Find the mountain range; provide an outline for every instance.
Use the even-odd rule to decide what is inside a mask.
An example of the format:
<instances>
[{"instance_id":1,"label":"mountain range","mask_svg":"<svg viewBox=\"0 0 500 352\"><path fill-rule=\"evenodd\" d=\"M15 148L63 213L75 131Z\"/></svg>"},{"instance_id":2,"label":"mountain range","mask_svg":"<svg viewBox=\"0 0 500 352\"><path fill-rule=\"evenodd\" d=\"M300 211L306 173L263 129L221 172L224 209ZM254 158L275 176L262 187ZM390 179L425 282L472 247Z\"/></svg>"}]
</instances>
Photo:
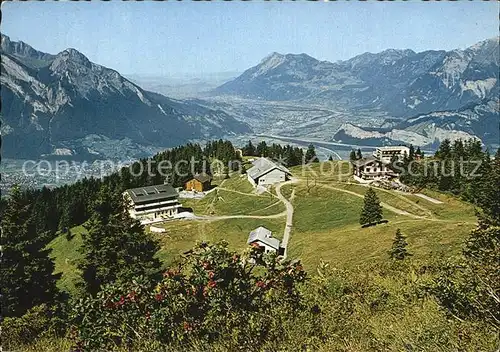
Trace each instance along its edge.
<instances>
[{"instance_id":1,"label":"mountain range","mask_svg":"<svg viewBox=\"0 0 500 352\"><path fill-rule=\"evenodd\" d=\"M17 42L1 34L1 115L2 155L6 157L23 158L70 156L123 159L148 155L157 150L187 142L257 133L298 138L305 137L351 144L372 145L404 143L432 147L446 138L480 138L485 145L496 147L499 143L499 48L498 37L483 41L463 50L431 50L418 53L408 49L402 50L390 49L377 53L365 53L344 61L332 62L318 60L306 54L285 54L273 53L235 78L194 99L174 99L143 88L114 70L94 63L77 50L69 48L55 55L42 52L21 41Z\"/></svg>"},{"instance_id":2,"label":"mountain range","mask_svg":"<svg viewBox=\"0 0 500 352\"><path fill-rule=\"evenodd\" d=\"M33 158L45 155L74 155L100 157L125 157L121 153L134 157L146 154L151 146L161 148L173 146L187 141L219 137L234 134L243 134L252 131L248 125L235 119L223 111L208 108L186 101L169 98L159 94L147 91L125 78L116 71L91 62L85 55L71 48L54 55L41 52L22 42L11 41L9 37L1 34L1 90L2 106L1 115L2 153L4 157L23 158ZM118 145L125 149L116 150Z\"/></svg>"},{"instance_id":3,"label":"mountain range","mask_svg":"<svg viewBox=\"0 0 500 352\"><path fill-rule=\"evenodd\" d=\"M318 60L306 54L285 54L273 53L235 79L224 84L213 90L213 94L219 96L235 96L246 99L291 103L338 108L349 111L354 115L359 111L372 111L374 115L386 115L388 119L375 128L365 129L363 122L353 125L345 124L331 134L331 139L338 141L385 143L416 142L422 145L430 145L448 137L454 138L476 136L482 139L484 143L498 145L499 61L499 42L497 37L477 43L466 49L427 51L417 53L411 50L388 49L379 53L364 53L346 61L332 62Z\"/></svg>"}]
</instances>

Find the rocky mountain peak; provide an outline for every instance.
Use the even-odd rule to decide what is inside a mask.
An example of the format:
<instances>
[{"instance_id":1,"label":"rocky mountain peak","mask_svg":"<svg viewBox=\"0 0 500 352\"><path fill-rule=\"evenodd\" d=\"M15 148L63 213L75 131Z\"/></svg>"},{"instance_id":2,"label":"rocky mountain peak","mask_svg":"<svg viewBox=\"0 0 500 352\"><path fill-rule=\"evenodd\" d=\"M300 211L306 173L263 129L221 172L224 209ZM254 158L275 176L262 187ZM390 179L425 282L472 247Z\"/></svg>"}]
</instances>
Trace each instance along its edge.
<instances>
[{"instance_id":1,"label":"rocky mountain peak","mask_svg":"<svg viewBox=\"0 0 500 352\"><path fill-rule=\"evenodd\" d=\"M143 90L123 77L116 71L94 63L76 49L66 49L55 56L37 51L26 44L12 41L6 36L2 36L2 153L11 157L30 158L57 152L60 148L68 150L73 154L107 156L110 150L119 149L123 143L136 145L138 150L154 147L168 147L184 143L188 140L220 137L238 132L248 133L251 128L220 110L214 110L191 102L175 101L161 95ZM88 136L99 135L102 142L88 144Z\"/></svg>"},{"instance_id":2,"label":"rocky mountain peak","mask_svg":"<svg viewBox=\"0 0 500 352\"><path fill-rule=\"evenodd\" d=\"M298 73L302 71L308 71L311 66L313 66L319 62L318 60L304 53L298 54L285 54L285 55L275 52L262 59L261 63L253 68L252 77L256 77L266 75L279 69L280 73L283 69L289 74Z\"/></svg>"},{"instance_id":3,"label":"rocky mountain peak","mask_svg":"<svg viewBox=\"0 0 500 352\"><path fill-rule=\"evenodd\" d=\"M285 55L281 54L277 52L272 52L272 53L268 55L262 59L261 63L263 63L270 60L282 59Z\"/></svg>"},{"instance_id":4,"label":"rocky mountain peak","mask_svg":"<svg viewBox=\"0 0 500 352\"><path fill-rule=\"evenodd\" d=\"M31 67L40 67L48 65L54 56L50 54L38 51L29 45L21 41L12 41L7 35L1 34L1 50L3 53L15 56L15 57L23 59L23 63Z\"/></svg>"},{"instance_id":5,"label":"rocky mountain peak","mask_svg":"<svg viewBox=\"0 0 500 352\"><path fill-rule=\"evenodd\" d=\"M51 66L51 70L56 71L65 70L82 66L90 69L92 68L92 64L86 56L81 53L77 50L72 48L69 48L57 54Z\"/></svg>"},{"instance_id":6,"label":"rocky mountain peak","mask_svg":"<svg viewBox=\"0 0 500 352\"><path fill-rule=\"evenodd\" d=\"M273 52L273 53L265 57L257 67L259 68L255 74L256 75L261 75L277 67L285 62L285 55L280 54L276 52Z\"/></svg>"},{"instance_id":7,"label":"rocky mountain peak","mask_svg":"<svg viewBox=\"0 0 500 352\"><path fill-rule=\"evenodd\" d=\"M314 64L318 62L318 60L304 53L300 53L302 54L286 54L285 57L287 60L291 61L304 62L302 63Z\"/></svg>"},{"instance_id":8,"label":"rocky mountain peak","mask_svg":"<svg viewBox=\"0 0 500 352\"><path fill-rule=\"evenodd\" d=\"M1 34L1 47L2 51L8 51L8 49L10 46L11 40L10 42L10 37L7 36L3 34Z\"/></svg>"},{"instance_id":9,"label":"rocky mountain peak","mask_svg":"<svg viewBox=\"0 0 500 352\"><path fill-rule=\"evenodd\" d=\"M371 65L389 65L405 57L412 56L416 54L413 50L409 49L388 49L378 53L374 53L366 52L362 54L356 56L346 61L354 69L361 67L366 68Z\"/></svg>"}]
</instances>

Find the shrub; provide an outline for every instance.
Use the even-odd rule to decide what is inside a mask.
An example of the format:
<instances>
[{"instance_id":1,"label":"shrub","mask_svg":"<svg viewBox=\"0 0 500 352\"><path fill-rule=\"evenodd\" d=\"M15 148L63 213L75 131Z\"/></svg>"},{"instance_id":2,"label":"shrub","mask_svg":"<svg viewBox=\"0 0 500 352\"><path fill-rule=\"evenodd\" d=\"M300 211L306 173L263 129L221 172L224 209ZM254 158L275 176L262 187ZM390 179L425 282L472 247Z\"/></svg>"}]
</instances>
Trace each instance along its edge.
<instances>
[{"instance_id":1,"label":"shrub","mask_svg":"<svg viewBox=\"0 0 500 352\"><path fill-rule=\"evenodd\" d=\"M58 322L56 317L56 312L54 307L49 307L46 303L32 308L20 317L7 317L2 320L2 337L3 347L7 349L14 349L15 347L30 343L41 337L53 334L58 330Z\"/></svg>"},{"instance_id":2,"label":"shrub","mask_svg":"<svg viewBox=\"0 0 500 352\"><path fill-rule=\"evenodd\" d=\"M177 268L168 269L160 282L150 283L140 278L129 283L108 285L93 298L89 296L75 303L72 317L74 325L77 348L84 350L110 348L114 346L131 346L147 339L175 345L194 338L208 343L223 340L227 348L233 349L239 346L255 347L278 336L282 331L274 318L278 315L288 317L301 308L302 300L298 285L307 279L300 262L280 261L273 255L267 255L255 247L242 255L229 252L225 243L210 245L202 243L187 254Z\"/></svg>"}]
</instances>

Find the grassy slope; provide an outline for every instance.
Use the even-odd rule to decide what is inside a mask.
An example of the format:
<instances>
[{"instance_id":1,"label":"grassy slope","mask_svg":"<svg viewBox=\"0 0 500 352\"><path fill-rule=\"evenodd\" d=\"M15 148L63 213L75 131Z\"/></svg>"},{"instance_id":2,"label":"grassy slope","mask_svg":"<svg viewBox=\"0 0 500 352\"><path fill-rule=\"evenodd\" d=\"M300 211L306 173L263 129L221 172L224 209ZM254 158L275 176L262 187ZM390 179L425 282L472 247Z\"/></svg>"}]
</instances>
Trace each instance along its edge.
<instances>
[{"instance_id":1,"label":"grassy slope","mask_svg":"<svg viewBox=\"0 0 500 352\"><path fill-rule=\"evenodd\" d=\"M212 191L202 199L182 199L181 201L184 207L191 207L196 215L270 215L282 212L286 209L283 204L277 203L278 199L272 193L266 193L259 195L253 193L253 188L244 175L233 174L230 179L224 180L220 187L223 189L216 189Z\"/></svg>"},{"instance_id":2,"label":"grassy slope","mask_svg":"<svg viewBox=\"0 0 500 352\"><path fill-rule=\"evenodd\" d=\"M185 199L181 200L183 206L192 208L196 215L244 215L267 207L276 203L277 198L269 194L259 196L253 195L245 195L225 190L218 190L216 189L201 199ZM280 210L268 214L273 214L281 212L284 210L284 206L282 205Z\"/></svg>"},{"instance_id":3,"label":"grassy slope","mask_svg":"<svg viewBox=\"0 0 500 352\"><path fill-rule=\"evenodd\" d=\"M275 238L281 238L284 226L284 217L273 219L232 219L212 221L171 221L158 226L162 226L167 229L167 233L154 235L160 242L162 247L157 256L167 265L175 262L182 253L192 248L196 241L208 241L212 242L226 240L231 248L235 250L243 250L247 247L246 242L249 232L259 226L264 226L272 231ZM271 215L283 212L285 207L272 192L261 195L250 194L246 195L233 192L231 190L247 193L253 192L253 188L245 178L234 174L230 179L224 180L222 187L226 189L212 192L202 200L182 200L183 206L192 207L197 215L208 215L212 209L215 215ZM79 226L71 230L74 235L72 240L68 241L65 234L61 234L49 244L56 267L55 272L63 274L58 284L60 288L68 292L75 292L75 284L79 276L76 266L76 262L82 255L77 251L82 242L81 233L85 231L83 227ZM208 205L213 202L213 207Z\"/></svg>"},{"instance_id":4,"label":"grassy slope","mask_svg":"<svg viewBox=\"0 0 500 352\"><path fill-rule=\"evenodd\" d=\"M75 285L79 277L79 273L77 267L77 261L82 257L78 250L82 244L82 233L87 232L82 226L78 226L71 229L71 233L73 237L69 242L65 234L62 234L57 237L48 244L48 247L52 249L50 256L54 259L55 265L55 273L62 273L62 275L58 282L59 289L68 292L75 292Z\"/></svg>"},{"instance_id":5,"label":"grassy slope","mask_svg":"<svg viewBox=\"0 0 500 352\"><path fill-rule=\"evenodd\" d=\"M243 250L247 247L246 242L249 232L259 226L263 226L271 230L276 238L281 238L285 222L285 217L274 219L232 219L212 221L177 221L167 222L162 225L168 233L156 235L163 247L158 256L168 265L178 259L178 255L192 248L196 241L215 241L226 240L231 248L235 250ZM228 179L219 184L222 189L211 191L207 196L200 200L182 200L183 206L193 208L195 215L212 215L216 216L231 215L255 215L262 216L278 214L285 210L283 203L274 195L274 191L260 195L253 194L254 189L247 179L245 175L234 174ZM232 191L242 192L237 193Z\"/></svg>"},{"instance_id":6,"label":"grassy slope","mask_svg":"<svg viewBox=\"0 0 500 352\"><path fill-rule=\"evenodd\" d=\"M444 202L443 204L435 204L417 196L388 191L376 190L382 201L394 207L427 218L418 219L396 214L384 209L384 218L388 219L390 223L364 229L360 228L358 221L363 199L347 193L330 189L325 186L343 189L362 195L368 188L346 183L332 180L331 174L323 175L319 173L320 165L314 165L315 175L308 171L303 179L295 168L295 175L302 181L298 184L282 186L282 192L288 199L295 188L293 204L295 209L289 252L290 256L302 259L308 269L312 271L321 259L334 263L338 266L350 267L374 260L385 260L397 227L408 237L409 249L417 258L445 251L457 251L470 230L475 226L474 210L472 206L453 197L435 192L425 191L426 194ZM213 221L175 221L164 223L167 234L155 234L163 246L158 255L166 265L175 262L180 254L191 248L196 241L215 241L225 239L233 250L245 250L247 236L250 231L259 226L269 227L278 239L282 235L285 217L273 219L233 219ZM193 207L197 215L207 214L210 209L214 210L216 215L268 215L281 213L285 207L268 193L260 196L233 192L231 190L248 193L253 190L244 176L234 175L228 180L223 180L221 187L228 190L219 190L219 198L211 208L206 206L216 197L214 192L202 200L183 200L184 205ZM57 271L63 273L59 284L62 289L72 291L77 277L75 262L79 256L77 250L81 242L82 227L72 229L75 236L69 243L63 234L50 243Z\"/></svg>"},{"instance_id":7,"label":"grassy slope","mask_svg":"<svg viewBox=\"0 0 500 352\"><path fill-rule=\"evenodd\" d=\"M363 199L347 193L333 190L327 187L343 189L363 195L368 188L364 186L346 183L347 177L340 181L333 181L331 174L323 175L319 172L321 165L316 165L314 177L311 172L306 173L306 178L296 174L302 183L292 186L285 186L285 194L289 195L294 187L296 192L293 203L295 208L294 221L289 251L290 256L301 258L308 269L314 269L321 259L342 267L351 267L375 260L385 260L397 227L408 237L409 249L416 256L421 257L448 251L453 252L458 250L471 229L475 227L474 207L453 197L436 192L426 191L425 194L445 202L441 204L436 204L414 195L375 189L382 202L415 215L425 217L424 219L416 219L403 215L399 215L384 209L384 218L389 220L388 224L362 229L358 222Z\"/></svg>"},{"instance_id":8,"label":"grassy slope","mask_svg":"<svg viewBox=\"0 0 500 352\"><path fill-rule=\"evenodd\" d=\"M290 257L301 258L312 275L321 258L335 266L349 268L373 262L387 261L387 251L390 247L396 229L400 228L408 238L410 252L419 260L443 251L448 255L459 250L460 244L475 225L474 209L470 205L450 196L425 190L426 194L445 203L435 204L417 196L376 190L383 202L414 214L428 217L428 219L416 219L384 210L384 216L390 223L362 229L357 222L363 199L350 194L325 188L322 184L363 194L367 188L335 181L329 176L316 176L316 187L307 187L305 182L282 187L282 192L288 199L295 188L295 197L293 201L295 212L289 251ZM471 334L454 320L444 314L442 309L431 299L418 300L410 296L413 275L397 277L383 273L361 271L362 275L353 283L358 283L366 289L367 294L348 302L354 311L348 315L339 314L338 307L341 303L334 292L342 285L341 274L335 274L331 290L321 293L320 303L326 317L318 322L330 335L318 351L346 350L353 351L363 351L372 350L375 344L380 350L397 351L414 348L424 351L453 351L458 348L447 341L456 341L449 337L463 334L472 341L468 346L487 346L486 339L493 340L491 336ZM164 223L167 234L155 234L163 247L158 255L166 265L175 263L181 253L191 248L196 241L203 240L216 241L224 238L234 250L246 249L246 237L249 231L258 226L267 226L279 238L283 230L284 221L283 217L278 219L236 219L216 221L175 221ZM71 288L71 279L77 278L73 261L78 255L76 248L81 241L81 226L74 229L77 236L69 243L62 234L49 245L54 249L52 254L56 260L56 271L65 273L59 284L62 288ZM70 348L65 340L34 346L30 351L50 351ZM296 325L297 331L291 331L291 336L304 336L305 326L301 323ZM229 191L226 199L236 205L240 195ZM237 180L233 180L235 184L227 183L228 187L238 187ZM290 348L302 345L298 342L283 348ZM379 305L378 296L387 298ZM494 350L491 348L476 348L471 350ZM277 209L271 207L268 214Z\"/></svg>"},{"instance_id":9,"label":"grassy slope","mask_svg":"<svg viewBox=\"0 0 500 352\"><path fill-rule=\"evenodd\" d=\"M179 255L192 248L197 241L207 241L214 242L224 240L228 242L230 249L234 250L241 251L247 248L246 242L249 232L258 227L263 226L271 230L276 238L281 238L284 226L284 219L227 219L229 220L207 221L175 221L163 224L163 226L168 232L160 234L155 234L155 236L160 242L162 247L158 255L161 260L167 265L174 263L178 260Z\"/></svg>"}]
</instances>

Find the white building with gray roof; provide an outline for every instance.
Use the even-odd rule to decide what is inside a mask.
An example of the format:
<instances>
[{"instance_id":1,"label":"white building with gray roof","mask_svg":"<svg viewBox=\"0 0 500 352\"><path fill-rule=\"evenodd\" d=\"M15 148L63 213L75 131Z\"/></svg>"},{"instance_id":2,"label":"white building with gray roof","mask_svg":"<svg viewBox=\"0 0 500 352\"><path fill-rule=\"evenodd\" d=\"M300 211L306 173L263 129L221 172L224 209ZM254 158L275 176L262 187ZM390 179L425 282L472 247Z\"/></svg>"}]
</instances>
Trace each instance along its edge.
<instances>
[{"instance_id":1,"label":"white building with gray roof","mask_svg":"<svg viewBox=\"0 0 500 352\"><path fill-rule=\"evenodd\" d=\"M161 184L163 185L158 185L142 187L132 189L128 189L123 193L124 198L128 205L129 213L132 218L147 222L154 220L168 219L172 218L178 213L178 209L181 205L178 200L179 194L170 184Z\"/></svg>"},{"instance_id":2,"label":"white building with gray roof","mask_svg":"<svg viewBox=\"0 0 500 352\"><path fill-rule=\"evenodd\" d=\"M272 232L264 227L261 226L250 232L247 242L247 244L252 245L257 245L263 248L265 253L274 252L278 254L282 254L280 250L280 241L277 239L272 237Z\"/></svg>"},{"instance_id":3,"label":"white building with gray roof","mask_svg":"<svg viewBox=\"0 0 500 352\"><path fill-rule=\"evenodd\" d=\"M252 164L254 165L249 169L247 171L247 176L249 181L255 186L261 185L262 186L266 186L281 182L286 182L291 174L289 170L285 167L274 162L267 158L262 157L256 160Z\"/></svg>"}]
</instances>

